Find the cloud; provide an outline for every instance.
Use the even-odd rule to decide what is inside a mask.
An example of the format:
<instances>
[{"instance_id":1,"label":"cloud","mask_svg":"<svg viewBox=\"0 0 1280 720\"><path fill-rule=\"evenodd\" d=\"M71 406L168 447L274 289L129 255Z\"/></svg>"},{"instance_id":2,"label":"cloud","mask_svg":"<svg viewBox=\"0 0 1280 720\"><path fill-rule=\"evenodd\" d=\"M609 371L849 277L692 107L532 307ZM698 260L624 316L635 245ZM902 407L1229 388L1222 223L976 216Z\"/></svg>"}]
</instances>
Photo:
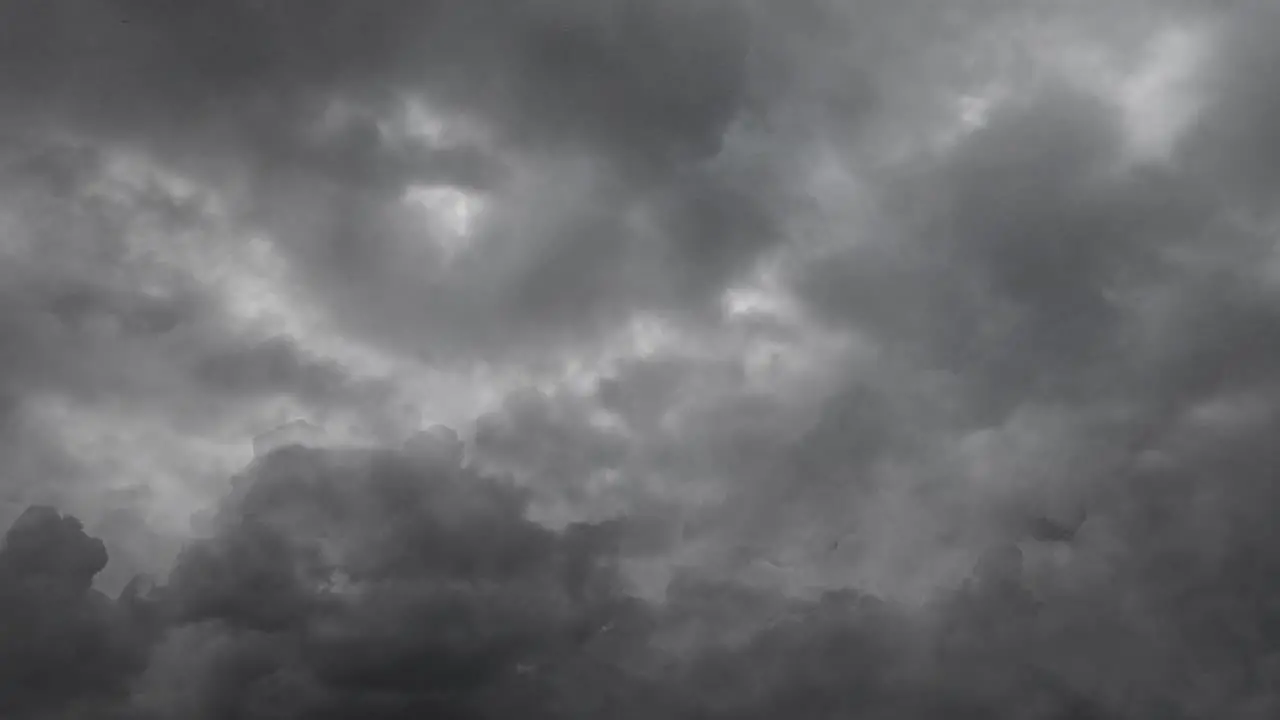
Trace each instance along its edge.
<instances>
[{"instance_id":1,"label":"cloud","mask_svg":"<svg viewBox=\"0 0 1280 720\"><path fill-rule=\"evenodd\" d=\"M84 535L78 522L44 507L29 510L7 535L3 566L17 581L6 585L35 617L28 627L48 627L70 641L107 643L75 662L48 665L59 672L58 690L31 681L16 717L89 706L130 717L323 717L355 713L391 718L432 712L504 717L515 709L573 716L622 707L683 717L700 712L749 717L801 701L803 706L907 711L936 703L940 712L965 707L965 696L919 668L924 628L896 609L852 593L829 593L819 601L791 600L694 578L677 583L662 604L630 596L619 565L617 524L574 524L556 532L524 519L521 493L510 485L397 453L312 450L296 446L278 449L251 466L215 516L213 534L190 545L179 558L166 586L148 590L135 581L114 602L88 588L107 560L103 544ZM972 601L984 606L997 602L981 594L998 592L1008 573L980 583ZM63 603L90 604L89 625L67 624L70 608ZM22 651L23 636L5 635L5 652ZM44 654L64 645L44 637ZM6 608L6 619L18 618L16 606ZM716 635L717 624L738 637Z\"/></svg>"},{"instance_id":2,"label":"cloud","mask_svg":"<svg viewBox=\"0 0 1280 720\"><path fill-rule=\"evenodd\" d=\"M85 536L77 521L40 507L27 512L7 535L3 566L23 582L5 586L42 595L33 609L51 621L64 619L64 601L99 603L98 625L84 629L119 639L116 665L84 665L83 681L29 701L18 713L79 701L107 709L100 687L143 717L307 717L359 712L378 717L406 717L429 710L501 717L517 706L562 717L628 706L638 711L762 718L784 707L944 717L966 712L1118 713L1123 716L1252 703L1267 691L1251 683L1224 631L1266 642L1250 623L1268 622L1265 608L1248 609L1256 569L1267 558L1265 491L1246 477L1193 503L1185 493L1190 479L1162 479L1165 501L1137 483L1103 512L1125 536L1104 577L1047 590L1028 588L1024 552L1007 543L981 560L965 588L938 596L927 610L840 590L801 600L688 571L669 586L664 599L643 600L629 591L617 523L575 524L553 531L527 520L526 494L515 486L422 456L385 451L316 450L295 446L278 449L249 466L213 520L212 534L185 549L164 587L145 592L136 583L113 602L89 590L90 579L107 561L102 544ZM1234 529L1211 525L1214 504L1235 514ZM1198 680L1184 687L1171 680L1188 671ZM1200 527L1198 536L1180 534L1189 522ZM1242 562L1242 575L1217 575ZM1253 498L1246 515L1234 500ZM1256 453L1245 438L1235 452ZM1188 470L1216 459L1184 462ZM63 623L58 632L82 632Z\"/></svg>"},{"instance_id":3,"label":"cloud","mask_svg":"<svg viewBox=\"0 0 1280 720\"><path fill-rule=\"evenodd\" d=\"M132 495L135 533L128 553L116 553L117 563L143 562L132 569L164 570L185 518L182 507L174 510L175 485L193 486L193 474L226 475L244 460L217 447L210 462L210 445L247 443L274 410L271 403L290 402L317 413L362 413L375 424L387 415L379 379L356 376L345 364L299 348L294 335L265 333L238 317L219 276L238 244L219 247L217 212L196 192L130 165L128 159L93 143L53 138L27 146L7 145L1 179L13 191L6 195L0 321L0 394L5 398L0 442L6 449L2 484L6 522L31 503L50 503L73 510L94 527L118 506L119 490L144 486L149 492ZM103 576L116 589L128 577L114 567ZM184 257L193 236L203 263ZM217 435L238 432L242 435L226 444Z\"/></svg>"},{"instance_id":4,"label":"cloud","mask_svg":"<svg viewBox=\"0 0 1280 720\"><path fill-rule=\"evenodd\" d=\"M413 313L428 334L457 333L477 321L549 324L563 333L579 326L583 307L611 305L614 293L648 304L673 291L681 302L707 302L706 294L777 237L769 230L761 180L708 167L749 93L746 61L752 30L747 12L725 2L693 10L676 3L618 3L600 9L573 2L538 4L509 13L495 5L395 4L355 16L341 6L235 2L191 16L144 4L128 4L90 13L59 5L17 19L43 40L13 44L11 61L24 70L8 84L17 118L48 120L95 141L142 145L163 161L209 179L208 170L229 169L232 184L220 187L253 226L265 226L295 258L302 278L353 331L373 330L403 342ZM479 258L452 271L459 279L434 289L402 271L404 262L428 267L412 248L431 241L425 228L406 228L398 197L406 184L477 186L519 206L522 195L535 205L488 224ZM492 134L494 147L430 147L395 129L397 115L418 100ZM598 196L577 210L548 195L540 178L557 171L551 153L580 156ZM492 269L516 245L533 245L540 257L497 279L515 289L497 296L475 284L493 282ZM658 237L639 237L624 216L644 215ZM534 184L506 179L493 168L514 162ZM624 290L637 270L646 273L633 295ZM236 38L230 53L210 37ZM632 268L637 251L654 259ZM459 306L451 298L458 294L472 296ZM657 241L669 250L641 250ZM41 94L57 87L57 99Z\"/></svg>"},{"instance_id":5,"label":"cloud","mask_svg":"<svg viewBox=\"0 0 1280 720\"><path fill-rule=\"evenodd\" d=\"M187 712L256 716L258 703L283 702L286 716L324 712L403 717L426 711L461 712L518 679L517 668L568 652L595 632L593 614L607 609L615 587L609 578L608 527L572 526L561 532L548 531L522 518L524 502L517 488L400 453L310 450L295 446L276 450L249 467L240 492L225 503L214 520L214 535L189 547L177 561L163 598L176 624L156 653L181 652L180 669L155 664L143 679L141 701L168 717ZM171 696L166 687L174 675L194 675L195 699ZM297 683L302 692L285 695L280 683ZM425 676L410 667L435 668ZM323 707L307 708L311 699Z\"/></svg>"},{"instance_id":6,"label":"cloud","mask_svg":"<svg viewBox=\"0 0 1280 720\"><path fill-rule=\"evenodd\" d=\"M0 8L0 137L0 521L14 523L0 554L0 683L6 715L130 718L667 717L1271 717L1277 699L1271 443L1276 418L1273 103L1269 10L1140 1L1025 7L989 2L706 2L350 3L239 0L180 10L155 1Z\"/></svg>"},{"instance_id":7,"label":"cloud","mask_svg":"<svg viewBox=\"0 0 1280 720\"><path fill-rule=\"evenodd\" d=\"M347 394L356 394L355 384L345 369L332 361L311 357L297 347L296 341L284 336L276 336L250 346L211 350L209 354L196 359L192 375L211 392L227 395L245 394L254 395L277 393L294 395L306 400L328 402Z\"/></svg>"},{"instance_id":8,"label":"cloud","mask_svg":"<svg viewBox=\"0 0 1280 720\"><path fill-rule=\"evenodd\" d=\"M78 520L45 506L34 506L22 514L9 528L0 555L0 571L5 583L0 602L7 631L0 645L5 713L17 717L38 717L64 703L82 701L109 703L126 695L129 674L140 668L146 646L135 644L128 618L105 597L90 588L93 577L108 563L104 543L85 534Z\"/></svg>"},{"instance_id":9,"label":"cloud","mask_svg":"<svg viewBox=\"0 0 1280 720\"><path fill-rule=\"evenodd\" d=\"M1271 50L1257 39L1277 22L1274 12L1267 8L1240 9L1215 26L1214 45L1216 50L1206 62L1198 79L1203 106L1202 114L1188 131L1186 154L1188 163L1200 166L1217 186L1226 202L1264 213L1274 193L1277 158L1269 151L1274 145L1269 134L1275 111L1274 91L1262 70L1268 63Z\"/></svg>"}]
</instances>

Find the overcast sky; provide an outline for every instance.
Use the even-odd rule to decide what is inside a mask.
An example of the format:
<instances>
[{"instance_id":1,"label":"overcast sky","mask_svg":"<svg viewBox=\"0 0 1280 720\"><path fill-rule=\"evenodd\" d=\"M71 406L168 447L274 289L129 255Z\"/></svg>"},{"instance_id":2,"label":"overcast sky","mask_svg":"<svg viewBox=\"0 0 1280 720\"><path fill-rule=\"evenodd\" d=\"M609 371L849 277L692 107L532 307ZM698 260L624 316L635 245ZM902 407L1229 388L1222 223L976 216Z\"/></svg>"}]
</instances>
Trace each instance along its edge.
<instances>
[{"instance_id":1,"label":"overcast sky","mask_svg":"<svg viewBox=\"0 0 1280 720\"><path fill-rule=\"evenodd\" d=\"M540 717L718 717L1264 718L1280 711L1280 611L1269 575L1280 568L1275 432L1280 429L1280 80L1280 11L1266 2L979 0L16 0L0 4L0 528L21 517L0 556L0 572L62 577L57 602L30 588L0 598L0 620L41 628L0 649L0 692L16 696L5 717L154 719L496 717L535 707ZM108 614L80 630L131 659L63 671L60 655L6 692L6 677L84 612ZM982 624L983 607L1010 626L1010 587L1032 602L1020 645ZM444 641L430 634L447 611L466 615L476 635ZM956 657L936 649L953 625L980 638ZM878 602L821 615L842 589ZM115 596L141 571L158 578L154 593ZM619 640L580 640L580 622L614 628ZM803 609L794 631L775 629L780 606ZM543 648L495 658L487 644ZM728 625L755 645L724 645ZM842 650L821 644L858 629ZM295 440L313 450L270 452Z\"/></svg>"}]
</instances>

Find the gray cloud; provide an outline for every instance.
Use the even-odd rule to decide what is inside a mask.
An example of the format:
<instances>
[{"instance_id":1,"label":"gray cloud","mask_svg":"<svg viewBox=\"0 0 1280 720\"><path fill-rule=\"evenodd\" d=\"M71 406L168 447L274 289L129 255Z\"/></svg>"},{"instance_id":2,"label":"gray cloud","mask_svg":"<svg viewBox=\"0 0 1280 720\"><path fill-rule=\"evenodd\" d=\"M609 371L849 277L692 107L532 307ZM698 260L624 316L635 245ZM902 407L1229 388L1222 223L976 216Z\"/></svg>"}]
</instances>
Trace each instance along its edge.
<instances>
[{"instance_id":1,"label":"gray cloud","mask_svg":"<svg viewBox=\"0 0 1280 720\"><path fill-rule=\"evenodd\" d=\"M0 561L0 700L6 716L131 718L668 717L1272 717L1277 702L1273 452L1275 422L1274 97L1269 11L1138 2L1073 4L1068 10L983 2L760 3L598 2L228 2L196 7L130 0L94 5L57 1L0 8L0 186L0 480L8 532ZM1163 24L1185 23L1205 51L1184 87L1194 111L1160 158L1133 153L1134 103L1155 92L1131 75ZM364 422L405 450L286 447L263 453L225 486L210 462L155 438L183 436L208 446L306 412ZM473 425L411 435L399 406L446 406L406 375L456 372L513 378ZM183 544L150 525L169 471L193 497L227 496ZM480 207L463 239L405 195L449 185ZM744 312L723 295L748 281L777 290ZM617 349L638 317L662 326L644 350ZM118 476L151 464L153 488L121 494ZM442 140L407 120L417 108L443 118ZM86 416L120 431L89 446ZM157 587L130 576L157 569Z\"/></svg>"},{"instance_id":2,"label":"gray cloud","mask_svg":"<svg viewBox=\"0 0 1280 720\"><path fill-rule=\"evenodd\" d=\"M89 706L124 717L325 717L352 714L393 718L429 711L502 718L516 709L572 718L620 707L685 716L756 717L793 704L942 716L966 708L1013 708L1040 700L1059 710L1076 704L1071 690L1044 680L1018 690L952 687L946 676L920 672L922 628L889 606L849 593L831 593L817 602L787 601L697 579L680 583L660 606L629 597L617 572L618 526L575 524L555 533L521 518L520 492L457 467L427 466L404 454L318 451L295 447L279 449L246 471L241 488L219 509L213 535L183 551L167 585L153 590L134 582L114 602L89 591L90 579L108 560L100 542L83 535L78 522L41 507L28 511L7 534L2 566L22 581L5 585L32 615L32 632L57 633L42 648L95 642L74 666L62 664L60 692L44 694L33 680L14 699L20 718ZM995 573L945 612L966 629L966 612L999 611L1007 574ZM943 662L1009 666L974 630ZM69 613L63 602L94 605L83 625L56 624ZM26 648L24 638L7 634L0 648L8 658ZM28 658L25 672L49 672L49 668ZM689 655L688 632L704 633ZM739 640L715 634L738 625Z\"/></svg>"},{"instance_id":3,"label":"gray cloud","mask_svg":"<svg viewBox=\"0 0 1280 720\"><path fill-rule=\"evenodd\" d=\"M1273 50L1261 38L1275 26L1276 18L1272 9L1259 7L1241 10L1219 30L1221 52L1213 56L1200 79L1206 99L1206 111L1194 127L1186 143L1185 162L1210 176L1227 202L1266 215L1274 196L1278 161L1275 155L1276 138L1272 135L1276 110L1275 92L1264 69L1271 63Z\"/></svg>"},{"instance_id":4,"label":"gray cloud","mask_svg":"<svg viewBox=\"0 0 1280 720\"><path fill-rule=\"evenodd\" d=\"M905 181L886 186L887 229L875 236L812 264L797 281L820 314L845 322L930 369L950 372L978 385L976 397L995 404L989 412L1008 413L1012 403L1064 397L1064 393L1097 392L1100 378L1090 373L1101 366L1121 367L1122 344L1132 332L1117 296L1134 286L1160 281L1170 252L1210 221L1207 210L1183 179L1158 169L1111 170L1121 142L1117 113L1099 100L1065 89L1050 89L1024 106L997 109L992 119L937 166L915 169ZM915 206L901 198L922 197Z\"/></svg>"},{"instance_id":5,"label":"gray cloud","mask_svg":"<svg viewBox=\"0 0 1280 720\"><path fill-rule=\"evenodd\" d=\"M232 394L245 393L253 395L272 392L292 393L305 398L329 399L349 391L350 379L345 369L335 363L308 356L297 348L296 343L287 337L277 336L251 346L215 350L196 360L193 375L213 392Z\"/></svg>"},{"instance_id":6,"label":"gray cloud","mask_svg":"<svg viewBox=\"0 0 1280 720\"><path fill-rule=\"evenodd\" d=\"M222 185L249 226L269 230L295 261L298 275L349 331L442 357L470 346L494 351L503 345L542 346L564 340L588 340L638 307L683 316L712 312L717 291L783 238L776 216L786 208L792 159L783 147L760 152L779 135L735 131L742 121L770 118L778 95L807 73L800 36L774 35L775 11L722 2L694 8L671 2L539 3L512 9L492 3L394 3L356 14L341 5L237 2L189 13L128 1L82 13L57 3L12 19L34 30L11 45L8 65L22 69L8 83L13 118L30 129L52 126L98 141L145 148L163 162ZM429 280L431 235L398 205L406 183L473 185L493 194L494 218L483 223L473 249L441 279ZM492 136L483 145L439 150L385 135L374 122L392 117L404 98L415 98ZM323 119L336 102L358 109L344 125L326 133ZM869 102L857 93L834 102L852 122ZM827 11L814 6L807 28ZM824 104L820 85L809 103ZM581 159L568 168L557 156Z\"/></svg>"},{"instance_id":7,"label":"gray cloud","mask_svg":"<svg viewBox=\"0 0 1280 720\"><path fill-rule=\"evenodd\" d=\"M114 176L110 153L90 143L52 140L26 148L7 146L0 181L6 184L4 258L0 281L0 395L5 398L0 436L6 459L0 474L5 506L0 515L8 522L33 501L72 509L94 527L120 509L118 491L151 481L129 475L170 462L184 472L209 473L202 458L164 457L163 447L142 455L120 445L120 435L105 442L117 446L102 454L103 440L76 424L81 409L117 418L109 427L86 429L93 433L128 435L130 422L152 423L177 433L210 434L244 422L244 408L271 398L285 398L320 411L348 408L380 417L386 388L377 381L354 377L341 363L309 357L288 337L267 338L240 325L203 271L169 263L148 244L157 234L165 238L162 246L181 251L184 233L213 237L213 223L205 207L152 179L136 180ZM151 510L163 496L148 492L123 503L133 519L106 532L116 563L103 576L106 587L117 589L138 569L163 570L179 541L154 526ZM246 449L255 424L250 420L243 442Z\"/></svg>"}]
</instances>

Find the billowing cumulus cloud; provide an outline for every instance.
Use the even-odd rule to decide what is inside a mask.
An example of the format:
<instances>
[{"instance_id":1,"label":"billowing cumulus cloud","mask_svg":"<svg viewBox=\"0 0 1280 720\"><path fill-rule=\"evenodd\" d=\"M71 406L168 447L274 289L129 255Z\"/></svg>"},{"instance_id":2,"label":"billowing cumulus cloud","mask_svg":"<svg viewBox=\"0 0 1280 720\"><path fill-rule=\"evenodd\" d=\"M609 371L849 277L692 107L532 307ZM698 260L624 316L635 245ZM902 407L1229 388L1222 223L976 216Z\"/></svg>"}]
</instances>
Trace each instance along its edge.
<instances>
[{"instance_id":1,"label":"billowing cumulus cloud","mask_svg":"<svg viewBox=\"0 0 1280 720\"><path fill-rule=\"evenodd\" d=\"M60 0L0 7L0 470L0 716L36 719L654 718L1268 718L1280 707L1275 484L1280 302L1275 245L1279 89L1271 79L1277 14L1259 3L849 0L421 2Z\"/></svg>"}]
</instances>

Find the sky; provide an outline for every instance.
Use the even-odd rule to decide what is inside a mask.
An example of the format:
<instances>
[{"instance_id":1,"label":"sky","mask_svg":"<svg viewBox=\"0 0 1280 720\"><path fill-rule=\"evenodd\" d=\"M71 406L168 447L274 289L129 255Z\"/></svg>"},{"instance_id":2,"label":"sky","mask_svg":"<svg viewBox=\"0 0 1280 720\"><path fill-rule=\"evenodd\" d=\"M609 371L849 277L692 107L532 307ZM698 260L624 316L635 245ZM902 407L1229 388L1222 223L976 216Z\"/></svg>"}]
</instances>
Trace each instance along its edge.
<instances>
[{"instance_id":1,"label":"sky","mask_svg":"<svg viewBox=\"0 0 1280 720\"><path fill-rule=\"evenodd\" d=\"M0 716L37 719L641 718L1268 718L1280 713L1280 603L1275 433L1280 427L1280 86L1272 79L1280 10L1265 2L1173 0L239 0L48 0L0 5L0 529Z\"/></svg>"}]
</instances>

